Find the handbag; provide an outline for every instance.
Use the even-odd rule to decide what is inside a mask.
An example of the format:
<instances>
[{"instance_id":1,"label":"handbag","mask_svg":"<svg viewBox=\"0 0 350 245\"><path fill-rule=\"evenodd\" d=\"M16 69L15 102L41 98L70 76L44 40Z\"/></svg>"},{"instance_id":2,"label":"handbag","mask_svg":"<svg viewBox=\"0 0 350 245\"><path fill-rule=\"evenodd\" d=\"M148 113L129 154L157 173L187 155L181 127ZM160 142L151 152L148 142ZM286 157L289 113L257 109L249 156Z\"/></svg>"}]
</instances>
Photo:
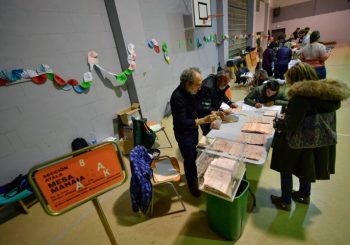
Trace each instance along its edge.
<instances>
[{"instance_id":1,"label":"handbag","mask_svg":"<svg viewBox=\"0 0 350 245\"><path fill-rule=\"evenodd\" d=\"M335 112L320 113L316 113L311 115L307 115L299 126L295 131L291 132L287 132L286 138L288 146L293 149L314 148L326 146L333 145L337 144L336 121L336 116Z\"/></svg>"},{"instance_id":2,"label":"handbag","mask_svg":"<svg viewBox=\"0 0 350 245\"><path fill-rule=\"evenodd\" d=\"M136 119L132 117L133 126L134 146L141 145L148 149L150 149L153 145L155 141L156 137L156 133L148 127L147 123L147 119L143 118L144 119Z\"/></svg>"}]
</instances>

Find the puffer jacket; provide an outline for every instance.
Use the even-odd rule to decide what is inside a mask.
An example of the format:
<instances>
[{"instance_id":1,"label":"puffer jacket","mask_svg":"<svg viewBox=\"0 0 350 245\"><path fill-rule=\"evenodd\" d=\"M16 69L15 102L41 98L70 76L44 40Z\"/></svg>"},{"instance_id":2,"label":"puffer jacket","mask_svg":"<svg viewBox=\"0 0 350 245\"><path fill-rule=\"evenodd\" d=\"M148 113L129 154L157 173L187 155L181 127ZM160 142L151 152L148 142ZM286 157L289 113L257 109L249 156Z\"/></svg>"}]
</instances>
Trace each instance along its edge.
<instances>
[{"instance_id":1,"label":"puffer jacket","mask_svg":"<svg viewBox=\"0 0 350 245\"><path fill-rule=\"evenodd\" d=\"M340 101L347 99L350 95L350 90L346 84L329 79L317 81L304 81L293 84L288 92L289 99L289 103L286 110L284 123L276 129L281 132L275 134L273 142L273 151L270 168L282 173L290 173L305 181L313 182L322 179L329 179L331 174L335 174L336 145L332 145L313 148L297 149L293 149L289 147L286 137L287 133L290 133L298 129L304 118L315 111L318 113L333 112L335 118L336 110L340 108Z\"/></svg>"}]
</instances>

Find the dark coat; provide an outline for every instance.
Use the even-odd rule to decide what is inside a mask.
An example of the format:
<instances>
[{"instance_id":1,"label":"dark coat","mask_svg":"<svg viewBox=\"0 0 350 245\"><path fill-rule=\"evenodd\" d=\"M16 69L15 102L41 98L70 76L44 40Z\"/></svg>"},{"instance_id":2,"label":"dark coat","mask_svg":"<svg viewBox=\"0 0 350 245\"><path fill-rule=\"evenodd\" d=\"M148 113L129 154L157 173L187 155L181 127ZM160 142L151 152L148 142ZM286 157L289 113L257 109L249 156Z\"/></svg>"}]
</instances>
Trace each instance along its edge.
<instances>
[{"instance_id":1,"label":"dark coat","mask_svg":"<svg viewBox=\"0 0 350 245\"><path fill-rule=\"evenodd\" d=\"M173 119L174 131L175 135L179 136L184 135L192 135L198 132L198 128L195 123L195 119L197 118L197 113L198 105L195 96L189 93L184 89L183 85L180 84L174 91L171 96L170 102Z\"/></svg>"},{"instance_id":2,"label":"dark coat","mask_svg":"<svg viewBox=\"0 0 350 245\"><path fill-rule=\"evenodd\" d=\"M316 109L318 113L327 112L334 112L340 108L340 101L349 97L350 91L348 87L343 83L330 80L323 80L319 81L308 81L298 82L292 85L288 93L289 101L285 116L284 124L278 128L281 132L276 134L272 145L273 149L271 164L271 169L284 173L290 173L305 181L309 181L313 182L318 179L329 179L331 174L335 174L336 145L315 148L301 149L293 149L288 146L286 139L286 133L295 131L302 122L305 116L309 114Z\"/></svg>"},{"instance_id":3,"label":"dark coat","mask_svg":"<svg viewBox=\"0 0 350 245\"><path fill-rule=\"evenodd\" d=\"M215 75L210 75L205 79L203 80L201 89L200 90L197 94L197 98L199 106L198 111L198 115L199 117L203 117L210 114L212 110L213 111L218 111L220 107L223 102L229 105L230 106L233 102L232 103L225 94L226 90L229 89L229 85L228 85L222 90L219 89L217 83L217 79Z\"/></svg>"}]
</instances>

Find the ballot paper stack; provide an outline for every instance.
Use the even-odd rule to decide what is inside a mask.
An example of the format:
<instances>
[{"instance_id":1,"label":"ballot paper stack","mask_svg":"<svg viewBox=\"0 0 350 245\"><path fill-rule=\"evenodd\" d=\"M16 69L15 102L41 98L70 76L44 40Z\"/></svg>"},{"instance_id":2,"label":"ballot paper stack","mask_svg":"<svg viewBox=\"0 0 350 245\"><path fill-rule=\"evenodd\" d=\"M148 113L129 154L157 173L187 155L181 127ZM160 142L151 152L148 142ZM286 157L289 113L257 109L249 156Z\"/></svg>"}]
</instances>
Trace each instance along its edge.
<instances>
[{"instance_id":1,"label":"ballot paper stack","mask_svg":"<svg viewBox=\"0 0 350 245\"><path fill-rule=\"evenodd\" d=\"M201 152L201 154L196 161L197 166L198 182L199 189L210 194L211 194L230 201L233 201L240 182L244 174L245 170L245 165L242 161L241 158L232 156L225 153L216 151L211 148L209 148Z\"/></svg>"}]
</instances>

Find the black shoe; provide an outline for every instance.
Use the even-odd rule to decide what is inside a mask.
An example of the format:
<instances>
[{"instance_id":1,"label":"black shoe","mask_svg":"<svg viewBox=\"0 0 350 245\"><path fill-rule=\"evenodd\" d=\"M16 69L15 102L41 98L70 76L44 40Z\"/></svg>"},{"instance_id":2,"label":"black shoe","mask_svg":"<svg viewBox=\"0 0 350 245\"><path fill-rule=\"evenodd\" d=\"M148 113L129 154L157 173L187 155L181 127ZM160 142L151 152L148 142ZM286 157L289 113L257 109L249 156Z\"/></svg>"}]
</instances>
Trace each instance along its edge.
<instances>
[{"instance_id":1,"label":"black shoe","mask_svg":"<svg viewBox=\"0 0 350 245\"><path fill-rule=\"evenodd\" d=\"M189 186L190 193L195 197L199 197L201 194L201 192L199 190L197 185L193 185L195 186Z\"/></svg>"},{"instance_id":2,"label":"black shoe","mask_svg":"<svg viewBox=\"0 0 350 245\"><path fill-rule=\"evenodd\" d=\"M291 204L285 203L281 198L281 197L276 196L272 195L270 196L272 203L277 207L275 208L280 209L286 211L290 211L291 209Z\"/></svg>"},{"instance_id":3,"label":"black shoe","mask_svg":"<svg viewBox=\"0 0 350 245\"><path fill-rule=\"evenodd\" d=\"M305 204L309 204L310 202L310 196L306 196L302 194L298 191L294 191L294 189L291 194L292 198L295 202L297 202Z\"/></svg>"}]
</instances>

